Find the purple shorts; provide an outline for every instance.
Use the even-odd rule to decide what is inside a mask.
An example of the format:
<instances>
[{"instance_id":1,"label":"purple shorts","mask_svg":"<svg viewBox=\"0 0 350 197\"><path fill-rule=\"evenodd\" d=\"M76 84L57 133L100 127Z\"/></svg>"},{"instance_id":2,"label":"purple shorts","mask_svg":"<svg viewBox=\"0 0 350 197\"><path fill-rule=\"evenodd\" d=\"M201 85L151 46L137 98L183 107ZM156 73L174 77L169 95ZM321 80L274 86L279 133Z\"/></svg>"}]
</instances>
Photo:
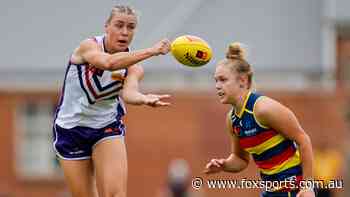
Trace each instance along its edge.
<instances>
[{"instance_id":1,"label":"purple shorts","mask_svg":"<svg viewBox=\"0 0 350 197\"><path fill-rule=\"evenodd\" d=\"M125 127L122 122L118 121L111 124L103 128L97 129L86 127L77 126L70 129L65 129L55 124L53 129L54 135L54 139L53 146L57 156L61 159L70 160L78 160L87 159L91 158L92 152L94 147L100 142L107 139L116 138L123 138L125 135Z\"/></svg>"}]
</instances>

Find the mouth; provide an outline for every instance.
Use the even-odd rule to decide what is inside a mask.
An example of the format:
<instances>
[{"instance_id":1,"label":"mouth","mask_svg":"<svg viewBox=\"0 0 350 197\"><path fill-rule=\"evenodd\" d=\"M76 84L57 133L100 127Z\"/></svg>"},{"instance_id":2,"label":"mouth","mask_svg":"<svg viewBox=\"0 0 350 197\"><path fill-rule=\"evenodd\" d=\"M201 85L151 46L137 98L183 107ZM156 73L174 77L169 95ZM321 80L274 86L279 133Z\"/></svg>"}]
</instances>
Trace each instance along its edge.
<instances>
[{"instance_id":1,"label":"mouth","mask_svg":"<svg viewBox=\"0 0 350 197\"><path fill-rule=\"evenodd\" d=\"M217 92L217 95L220 97L222 97L226 94L223 92Z\"/></svg>"},{"instance_id":2,"label":"mouth","mask_svg":"<svg viewBox=\"0 0 350 197\"><path fill-rule=\"evenodd\" d=\"M127 40L119 40L116 42L122 45L126 45L128 43Z\"/></svg>"}]
</instances>

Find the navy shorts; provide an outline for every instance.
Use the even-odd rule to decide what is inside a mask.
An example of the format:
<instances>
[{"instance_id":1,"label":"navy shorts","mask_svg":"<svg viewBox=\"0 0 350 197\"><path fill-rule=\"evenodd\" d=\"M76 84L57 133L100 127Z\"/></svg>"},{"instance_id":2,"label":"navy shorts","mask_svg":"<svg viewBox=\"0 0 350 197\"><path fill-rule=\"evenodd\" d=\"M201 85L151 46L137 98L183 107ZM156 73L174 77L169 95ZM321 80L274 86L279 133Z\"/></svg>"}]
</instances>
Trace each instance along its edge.
<instances>
[{"instance_id":1,"label":"navy shorts","mask_svg":"<svg viewBox=\"0 0 350 197\"><path fill-rule=\"evenodd\" d=\"M95 146L100 142L107 139L116 138L124 138L125 134L125 126L121 121L117 121L103 128L97 129L86 127L77 126L70 129L65 129L55 124L53 129L54 135L53 134L54 139L53 146L57 156L61 159L70 160L78 160L87 159L91 158L92 152Z\"/></svg>"}]
</instances>

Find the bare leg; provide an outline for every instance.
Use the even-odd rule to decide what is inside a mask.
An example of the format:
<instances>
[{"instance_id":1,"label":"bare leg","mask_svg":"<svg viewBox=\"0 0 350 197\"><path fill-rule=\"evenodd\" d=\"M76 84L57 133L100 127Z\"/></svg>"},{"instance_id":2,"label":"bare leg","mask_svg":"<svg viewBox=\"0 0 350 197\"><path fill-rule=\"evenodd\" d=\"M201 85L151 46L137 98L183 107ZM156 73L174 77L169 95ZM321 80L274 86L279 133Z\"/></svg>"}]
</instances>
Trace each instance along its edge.
<instances>
[{"instance_id":1,"label":"bare leg","mask_svg":"<svg viewBox=\"0 0 350 197\"><path fill-rule=\"evenodd\" d=\"M107 139L98 143L95 147L93 151L93 160L96 172L96 178L97 186L99 197L126 197L127 181L127 160L125 144L123 138L113 138L111 139Z\"/></svg>"},{"instance_id":2,"label":"bare leg","mask_svg":"<svg viewBox=\"0 0 350 197\"><path fill-rule=\"evenodd\" d=\"M96 190L96 185L94 179L94 173L92 161L89 159L85 160L60 160L60 164L64 172L66 183L67 183L69 188L72 193L72 197L98 197Z\"/></svg>"}]
</instances>

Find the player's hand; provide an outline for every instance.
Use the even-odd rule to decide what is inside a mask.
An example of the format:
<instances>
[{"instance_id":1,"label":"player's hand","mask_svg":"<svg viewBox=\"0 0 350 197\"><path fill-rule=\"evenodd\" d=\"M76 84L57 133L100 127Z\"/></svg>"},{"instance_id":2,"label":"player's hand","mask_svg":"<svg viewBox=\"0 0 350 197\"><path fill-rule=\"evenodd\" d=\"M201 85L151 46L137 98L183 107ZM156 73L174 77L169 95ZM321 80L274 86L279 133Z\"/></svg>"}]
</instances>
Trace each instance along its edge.
<instances>
[{"instance_id":1,"label":"player's hand","mask_svg":"<svg viewBox=\"0 0 350 197\"><path fill-rule=\"evenodd\" d=\"M204 173L207 174L211 174L220 172L224 170L224 163L226 159L211 159L210 162L208 162L205 168Z\"/></svg>"},{"instance_id":2,"label":"player's hand","mask_svg":"<svg viewBox=\"0 0 350 197\"><path fill-rule=\"evenodd\" d=\"M151 94L147 94L146 96L145 94L144 100L144 104L149 106L154 107L169 106L170 104L169 102L165 102L164 99L167 99L171 97L170 95L161 95Z\"/></svg>"},{"instance_id":3,"label":"player's hand","mask_svg":"<svg viewBox=\"0 0 350 197\"><path fill-rule=\"evenodd\" d=\"M155 55L160 55L160 54L164 55L168 53L169 52L171 48L171 44L169 40L167 39L162 39L151 48Z\"/></svg>"},{"instance_id":4,"label":"player's hand","mask_svg":"<svg viewBox=\"0 0 350 197\"><path fill-rule=\"evenodd\" d=\"M313 190L309 189L310 190L303 190L299 191L296 197L315 197L315 194Z\"/></svg>"}]
</instances>

